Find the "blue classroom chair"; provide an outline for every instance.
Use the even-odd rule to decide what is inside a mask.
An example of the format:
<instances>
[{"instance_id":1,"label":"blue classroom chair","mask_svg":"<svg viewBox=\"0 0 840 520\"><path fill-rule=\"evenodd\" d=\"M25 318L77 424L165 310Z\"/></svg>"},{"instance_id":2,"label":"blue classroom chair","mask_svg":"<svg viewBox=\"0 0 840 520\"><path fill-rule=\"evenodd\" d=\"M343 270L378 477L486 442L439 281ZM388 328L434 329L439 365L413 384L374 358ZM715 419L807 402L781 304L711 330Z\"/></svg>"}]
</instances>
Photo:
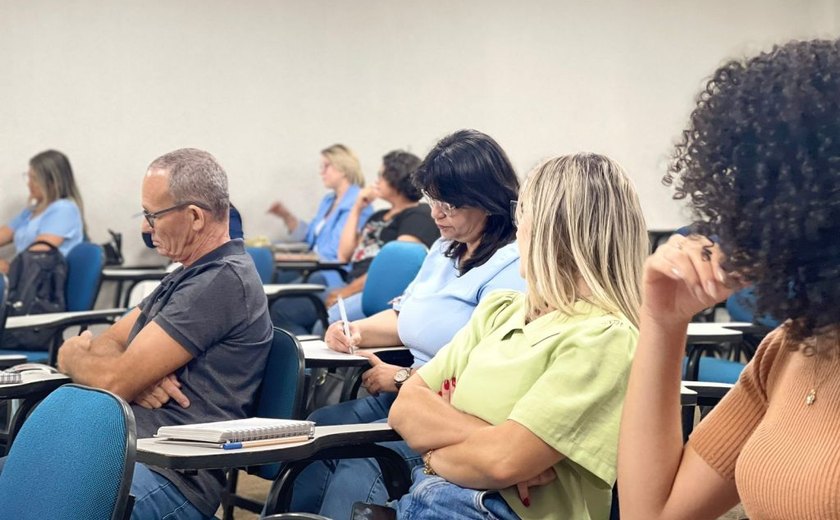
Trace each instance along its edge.
<instances>
[{"instance_id":1,"label":"blue classroom chair","mask_svg":"<svg viewBox=\"0 0 840 520\"><path fill-rule=\"evenodd\" d=\"M101 284L102 272L105 262L104 250L100 245L88 242L82 242L71 250L66 259L68 268L65 286L66 311L85 311L93 309ZM53 343L48 351L42 350L22 350L0 349L0 355L22 355L26 357L28 362L45 362L55 366L57 350L61 343L63 330L56 330ZM111 322L101 319L91 320L90 324ZM5 327L5 312L0 322Z\"/></svg>"},{"instance_id":2,"label":"blue classroom chair","mask_svg":"<svg viewBox=\"0 0 840 520\"><path fill-rule=\"evenodd\" d=\"M301 416L304 397L304 376L305 361L302 348L295 336L284 330L275 327L270 351L254 411L254 416L266 418L296 419ZM258 513L262 510L263 504L235 494L239 469L228 471L227 486L222 498L223 516L225 520L232 519L234 506ZM248 468L248 472L267 480L273 480L280 471L280 464L275 464Z\"/></svg>"},{"instance_id":3,"label":"blue classroom chair","mask_svg":"<svg viewBox=\"0 0 840 520\"><path fill-rule=\"evenodd\" d=\"M263 284L268 284L272 283L275 267L273 254L271 249L263 247L246 247L246 251L251 257L255 265L256 269Z\"/></svg>"},{"instance_id":4,"label":"blue classroom chair","mask_svg":"<svg viewBox=\"0 0 840 520\"><path fill-rule=\"evenodd\" d=\"M427 255L428 250L423 244L400 241L391 241L383 246L379 253L375 256L368 270L364 289L362 295L362 310L367 317L391 307L390 301L402 294L410 283L414 279Z\"/></svg>"},{"instance_id":5,"label":"blue classroom chair","mask_svg":"<svg viewBox=\"0 0 840 520\"><path fill-rule=\"evenodd\" d=\"M130 517L133 502L129 494L135 461L136 433L133 412L124 400L106 391L70 384L54 391L34 410L23 426L9 454L0 477L0 512L18 520L53 518L83 518L89 520L120 520Z\"/></svg>"}]
</instances>

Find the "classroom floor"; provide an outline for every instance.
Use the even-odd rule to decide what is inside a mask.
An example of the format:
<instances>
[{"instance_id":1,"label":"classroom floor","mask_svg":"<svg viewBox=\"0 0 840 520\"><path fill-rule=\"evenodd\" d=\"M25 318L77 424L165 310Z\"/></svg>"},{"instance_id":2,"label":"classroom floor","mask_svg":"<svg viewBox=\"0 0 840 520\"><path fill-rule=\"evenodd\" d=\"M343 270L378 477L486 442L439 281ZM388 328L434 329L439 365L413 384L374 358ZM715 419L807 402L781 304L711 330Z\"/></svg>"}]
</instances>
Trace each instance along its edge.
<instances>
[{"instance_id":1,"label":"classroom floor","mask_svg":"<svg viewBox=\"0 0 840 520\"><path fill-rule=\"evenodd\" d=\"M269 482L258 477L246 474L241 472L239 478L239 483L238 488L239 494L258 500L263 500L268 492L270 484ZM746 517L741 506L739 505L718 520L740 520ZM257 520L260 516L240 509L236 509L234 514L235 520ZM221 509L216 514L218 518L221 518L222 514Z\"/></svg>"}]
</instances>

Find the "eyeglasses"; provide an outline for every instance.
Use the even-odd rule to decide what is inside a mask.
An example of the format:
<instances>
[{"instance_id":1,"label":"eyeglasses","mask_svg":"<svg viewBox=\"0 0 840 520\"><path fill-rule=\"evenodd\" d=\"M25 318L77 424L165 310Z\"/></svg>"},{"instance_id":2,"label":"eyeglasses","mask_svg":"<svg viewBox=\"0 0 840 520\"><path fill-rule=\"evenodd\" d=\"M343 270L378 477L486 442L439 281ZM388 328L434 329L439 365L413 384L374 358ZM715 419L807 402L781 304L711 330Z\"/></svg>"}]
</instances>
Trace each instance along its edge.
<instances>
[{"instance_id":1,"label":"eyeglasses","mask_svg":"<svg viewBox=\"0 0 840 520\"><path fill-rule=\"evenodd\" d=\"M458 208L446 202L440 201L434 198L426 191L422 189L422 194L426 199L430 207L434 209L439 209L446 217L450 217Z\"/></svg>"},{"instance_id":2,"label":"eyeglasses","mask_svg":"<svg viewBox=\"0 0 840 520\"><path fill-rule=\"evenodd\" d=\"M513 224L517 227L519 226L518 217L518 200L510 200L510 213Z\"/></svg>"},{"instance_id":3,"label":"eyeglasses","mask_svg":"<svg viewBox=\"0 0 840 520\"><path fill-rule=\"evenodd\" d=\"M160 210L156 212L149 212L144 209L141 213L149 224L150 228L154 229L156 219L165 214L182 209L190 205L193 205L205 210L209 209L203 205L193 201L189 201L187 202L181 203L171 207Z\"/></svg>"}]
</instances>

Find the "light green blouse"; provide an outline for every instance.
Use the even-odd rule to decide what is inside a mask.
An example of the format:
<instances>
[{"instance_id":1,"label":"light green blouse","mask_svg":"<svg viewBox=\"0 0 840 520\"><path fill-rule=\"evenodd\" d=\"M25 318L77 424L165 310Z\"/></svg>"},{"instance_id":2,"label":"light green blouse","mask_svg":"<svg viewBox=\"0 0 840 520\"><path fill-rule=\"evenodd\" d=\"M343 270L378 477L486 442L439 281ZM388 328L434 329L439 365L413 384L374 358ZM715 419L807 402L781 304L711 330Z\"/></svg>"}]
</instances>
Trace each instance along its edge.
<instances>
[{"instance_id":1,"label":"light green blouse","mask_svg":"<svg viewBox=\"0 0 840 520\"><path fill-rule=\"evenodd\" d=\"M548 485L531 489L531 506L525 509L513 487L500 491L508 504L522 519L606 519L609 515L611 488L615 480L619 423L631 363L638 337L638 330L625 319L609 314L585 301L576 302L573 316L554 311L525 325L526 298L522 293L496 290L479 304L470 321L431 361L419 369L419 374L430 388L438 390L445 378L457 377L457 387L450 401L454 407L495 425L510 420L518 422L566 457L554 466L558 478Z\"/></svg>"}]
</instances>

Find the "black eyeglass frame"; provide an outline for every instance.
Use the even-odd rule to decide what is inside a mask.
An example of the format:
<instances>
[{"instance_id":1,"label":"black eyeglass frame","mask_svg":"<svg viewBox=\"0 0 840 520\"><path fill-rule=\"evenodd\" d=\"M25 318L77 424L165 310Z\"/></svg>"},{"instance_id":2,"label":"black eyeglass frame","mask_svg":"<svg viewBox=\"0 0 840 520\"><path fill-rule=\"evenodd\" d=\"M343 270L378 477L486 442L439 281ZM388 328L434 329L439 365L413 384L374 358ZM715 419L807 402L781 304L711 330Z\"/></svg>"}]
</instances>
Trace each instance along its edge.
<instances>
[{"instance_id":1,"label":"black eyeglass frame","mask_svg":"<svg viewBox=\"0 0 840 520\"><path fill-rule=\"evenodd\" d=\"M194 201L188 201L154 212L149 212L143 208L142 214L151 228L155 229L155 220L159 217L168 213L193 205L208 211L210 210L204 205Z\"/></svg>"}]
</instances>

